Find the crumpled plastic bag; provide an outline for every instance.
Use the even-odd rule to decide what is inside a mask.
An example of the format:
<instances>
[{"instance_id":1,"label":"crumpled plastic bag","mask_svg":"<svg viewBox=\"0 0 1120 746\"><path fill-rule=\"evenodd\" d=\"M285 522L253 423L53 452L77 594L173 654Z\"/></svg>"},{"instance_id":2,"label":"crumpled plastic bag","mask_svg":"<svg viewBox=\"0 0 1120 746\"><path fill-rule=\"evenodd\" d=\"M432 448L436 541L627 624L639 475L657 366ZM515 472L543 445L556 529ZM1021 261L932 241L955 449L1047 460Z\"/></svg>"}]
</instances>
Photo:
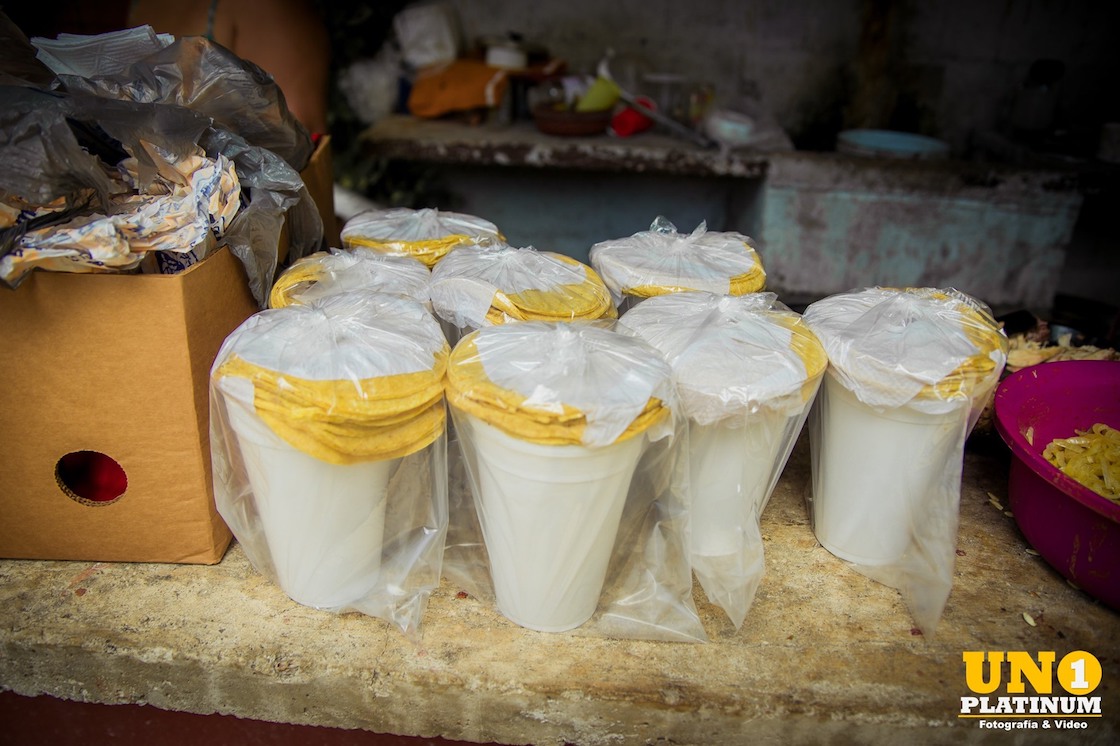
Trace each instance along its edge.
<instances>
[{"instance_id":1,"label":"crumpled plastic bag","mask_svg":"<svg viewBox=\"0 0 1120 746\"><path fill-rule=\"evenodd\" d=\"M188 266L204 258L239 210L240 187L232 162L220 155L215 159L208 159L199 149L181 159L149 143L141 143L154 153L150 156L161 164L159 176L137 192L136 159L124 159L119 165L118 183L128 185L128 191L119 191L111 198L107 214L82 215L66 222L25 232L12 250L0 258L0 281L15 286L34 268L77 272L94 272L109 268L123 270L137 267L151 252L158 262L169 254L189 255L189 259L177 260L180 265Z\"/></svg>"},{"instance_id":2,"label":"crumpled plastic bag","mask_svg":"<svg viewBox=\"0 0 1120 746\"><path fill-rule=\"evenodd\" d=\"M123 73L129 65L164 48L175 40L171 34L158 34L148 25L128 29L123 29L92 35L61 33L54 39L35 37L30 40L37 51L36 57L57 76L64 74L87 78L92 78Z\"/></svg>"},{"instance_id":3,"label":"crumpled plastic bag","mask_svg":"<svg viewBox=\"0 0 1120 746\"><path fill-rule=\"evenodd\" d=\"M199 141L208 153L221 153L235 163L242 186L249 191L249 204L245 205L226 231L225 242L246 268L252 293L261 307L267 307L268 296L277 270L279 237L287 219L289 242L288 260L294 261L321 248L324 234L322 220L315 203L299 174L282 158L270 150L252 145L238 135L228 130L211 127Z\"/></svg>"},{"instance_id":4,"label":"crumpled plastic bag","mask_svg":"<svg viewBox=\"0 0 1120 746\"><path fill-rule=\"evenodd\" d=\"M24 32L0 9L0 85L29 85L33 87L49 88L55 76L36 56L36 52Z\"/></svg>"},{"instance_id":5,"label":"crumpled plastic bag","mask_svg":"<svg viewBox=\"0 0 1120 746\"><path fill-rule=\"evenodd\" d=\"M82 92L103 97L149 104L171 104L190 109L214 120L216 126L235 132L252 145L267 149L277 154L298 172L306 166L314 149L309 133L288 109L281 90L267 73L251 62L238 57L224 47L201 37L183 37L171 44L129 65L120 73L85 77L59 72L58 78L64 89L72 93Z\"/></svg>"},{"instance_id":6,"label":"crumpled plastic bag","mask_svg":"<svg viewBox=\"0 0 1120 746\"><path fill-rule=\"evenodd\" d=\"M83 147L67 120L71 110L70 101L62 96L32 87L16 86L0 86L0 138L0 191L21 198L28 206L46 206L60 200L72 208L85 201L91 207L103 209L108 204L110 185L101 161Z\"/></svg>"},{"instance_id":7,"label":"crumpled plastic bag","mask_svg":"<svg viewBox=\"0 0 1120 746\"><path fill-rule=\"evenodd\" d=\"M372 58L358 59L339 73L338 85L351 109L362 123L371 125L390 115L396 109L401 93L401 79L402 73L400 53L390 45L384 44Z\"/></svg>"},{"instance_id":8,"label":"crumpled plastic bag","mask_svg":"<svg viewBox=\"0 0 1120 746\"><path fill-rule=\"evenodd\" d=\"M918 628L933 636L952 587L965 440L997 385L1006 361L1008 340L988 309L982 302L953 289L871 287L834 295L809 305L803 318L827 350L830 365L809 421L813 484L807 505L818 542L862 574L899 590Z\"/></svg>"},{"instance_id":9,"label":"crumpled plastic bag","mask_svg":"<svg viewBox=\"0 0 1120 746\"><path fill-rule=\"evenodd\" d=\"M291 256L296 259L319 248L323 235L322 220L299 174L279 154L251 144L233 132L213 126L207 116L179 106L163 104L141 104L83 94L63 95L26 87L0 88L0 95L13 104L0 115L0 140L8 145L0 150L0 201L30 208L16 212L13 223L3 231L0 255L9 253L26 232L64 222L80 215L109 214L114 187L107 173L129 158L137 189L147 189L167 165L160 153L187 158L200 148L211 159L225 158L233 163L246 203L231 220L226 215L222 240L245 266L253 294L263 308L276 271L279 238L284 222L288 218ZM95 253L77 257L86 266L100 269ZM17 284L24 275L10 277L10 284Z\"/></svg>"}]
</instances>

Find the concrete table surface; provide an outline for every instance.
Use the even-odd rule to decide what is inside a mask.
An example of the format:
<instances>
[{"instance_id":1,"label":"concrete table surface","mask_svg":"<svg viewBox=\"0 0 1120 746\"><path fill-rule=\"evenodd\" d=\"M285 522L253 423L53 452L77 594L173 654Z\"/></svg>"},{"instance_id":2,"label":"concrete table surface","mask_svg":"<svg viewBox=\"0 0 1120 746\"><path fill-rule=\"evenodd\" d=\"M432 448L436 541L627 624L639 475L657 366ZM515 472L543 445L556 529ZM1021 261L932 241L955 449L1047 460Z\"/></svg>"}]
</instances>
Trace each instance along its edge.
<instances>
[{"instance_id":1,"label":"concrete table surface","mask_svg":"<svg viewBox=\"0 0 1120 746\"><path fill-rule=\"evenodd\" d=\"M998 447L970 448L966 456L954 587L935 637L918 634L897 592L853 572L814 541L803 502L810 475L808 447L803 436L762 519L768 571L745 623L739 632L697 590L696 601L711 641L701 644L602 639L576 633L548 634L524 630L446 582L430 600L419 640L411 641L380 620L358 614L336 615L298 605L253 570L236 544L217 566L0 560L0 689L101 703L144 703L165 709L480 742L559 744L899 743L1051 743L1067 737L1079 743L1115 743L1120 735L1120 616L1066 583L1038 557L1030 554L1012 519L992 505L989 492L1006 505L1006 456ZM1102 662L1101 715L1076 732L1006 733L957 716L966 689L962 652L971 650L1006 651L1089 651Z\"/></svg>"},{"instance_id":2,"label":"concrete table surface","mask_svg":"<svg viewBox=\"0 0 1120 746\"><path fill-rule=\"evenodd\" d=\"M559 136L544 134L527 121L470 125L448 120L429 120L395 114L382 119L362 133L362 141L370 154L391 159L463 165L633 173L654 173L678 176L709 176L753 179L764 176L768 160L767 153L748 149L727 150L704 148L679 138L653 131L625 138L603 135L585 136Z\"/></svg>"}]
</instances>

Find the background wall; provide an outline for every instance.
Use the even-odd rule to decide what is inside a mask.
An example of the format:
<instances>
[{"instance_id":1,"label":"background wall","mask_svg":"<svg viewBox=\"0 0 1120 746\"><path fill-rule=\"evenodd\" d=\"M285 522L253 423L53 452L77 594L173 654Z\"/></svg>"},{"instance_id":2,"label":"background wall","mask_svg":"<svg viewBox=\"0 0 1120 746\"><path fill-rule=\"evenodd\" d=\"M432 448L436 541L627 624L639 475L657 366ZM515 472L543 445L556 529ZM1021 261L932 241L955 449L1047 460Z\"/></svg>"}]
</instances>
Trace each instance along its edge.
<instances>
[{"instance_id":1,"label":"background wall","mask_svg":"<svg viewBox=\"0 0 1120 746\"><path fill-rule=\"evenodd\" d=\"M592 72L608 48L652 72L677 73L714 87L717 102L732 108L750 98L772 113L799 150L832 151L838 131L851 128L888 128L922 133L949 141L956 159L1003 160L1026 166L1083 165L1104 169L1106 189L1085 191L1087 214L1117 197L1116 167L1095 161L1102 123L1119 121L1120 3L1086 0L691 0L524 2L517 0L446 0L457 10L466 44L515 32L568 62L572 72ZM646 215L667 214L686 231L703 217L712 229L739 230L764 239L779 290L800 291L796 272L820 280L822 265L804 252L859 266L869 264L894 277L901 261L918 280L937 272L942 254L994 261L1008 277L1032 277L1047 287L1031 292L988 293L1043 309L1054 290L1113 304L1120 275L1120 231L1101 219L1077 221L1079 199L1068 194L1024 198L1007 215L970 201L975 221L940 219L961 207L956 196L934 201L921 188L902 196L933 211L925 216L938 230L898 222L891 189L821 191L809 183L798 185L795 202L782 203L773 183L754 193L718 192L718 185L645 182L638 191L617 189L612 178L542 177L532 174L444 168L442 174L457 208L491 216L509 229L512 241L564 251L582 259L592 237L622 235L645 228ZM841 231L845 221L831 221L809 241L801 227L821 206L805 203L805 194L839 202L848 223L876 225L876 236L905 235L908 241L886 241L880 256ZM1039 60L1057 60L1060 78L1055 85L1025 85ZM997 272L987 285L1014 288Z\"/></svg>"},{"instance_id":2,"label":"background wall","mask_svg":"<svg viewBox=\"0 0 1120 746\"><path fill-rule=\"evenodd\" d=\"M1120 3L1113 0L676 0L442 0L456 10L465 44L514 32L567 60L571 71L591 72L608 49L652 72L677 73L713 87L717 102L732 108L747 100L757 101L774 116L800 150L831 151L837 133L846 128L879 127L918 132L948 140L957 158L1009 158L992 134L1016 135L1047 163L1093 163L1102 122L1120 122L1117 76L1120 72ZM945 201L945 212L931 211L926 191L866 190L861 176L823 192L809 180L786 185L658 177L637 179L605 174L542 173L524 170L435 168L373 162L360 156L359 135L368 123L355 120L336 88L331 123L337 173L344 183L385 203L455 208L488 217L503 227L513 243L563 251L582 259L593 242L645 229L654 216L664 214L687 231L704 219L712 230L739 230L765 240L776 277L800 292L799 277L818 277L821 265L803 252L867 263L867 235L880 237L883 271L897 278L904 263L919 278L938 256L1005 256L1028 267L1027 255L1052 257L1038 273L1061 274L1061 288L1114 304L1120 272L1120 232L1110 219L1117 196L1120 166L1107 165L1106 189L1086 192L1088 220L1079 221L1069 252L1063 250L1077 206L1044 195L1038 209L1025 197L992 232L977 231L968 221L936 218L961 214L955 196ZM313 0L330 32L335 76L353 62L373 58L391 35L392 19L408 0ZM121 25L126 0L106 0L95 13L76 0L11 6L31 33L51 33L30 23L36 20L66 31L92 33ZM1023 89L1034 62L1046 59L1059 61L1062 74L1056 87ZM923 206L941 238L892 212L901 198ZM805 229L825 207L844 213L809 235ZM971 213L992 222L984 198L966 202ZM871 224L877 233L848 234L843 226ZM923 247L904 252L901 265L886 255L902 246ZM1059 214L1043 231L1030 222ZM992 251L993 236L1016 236ZM890 237L902 230L910 243ZM841 173L825 167L814 175Z\"/></svg>"},{"instance_id":3,"label":"background wall","mask_svg":"<svg viewBox=\"0 0 1120 746\"><path fill-rule=\"evenodd\" d=\"M1120 97L1114 96L1120 64L1120 47L1114 40L1120 25L1120 3L1091 0L781 0L694 0L684 3L668 0L525 2L518 0L449 0L459 12L466 40L515 32L568 60L573 71L591 71L607 48L646 60L651 71L680 73L714 85L718 96L727 101L754 91L802 149L829 149L838 130L848 127L888 127L922 132L949 140L958 153L967 150L971 131L997 127L1008 120L1015 94L1036 58L1063 60L1066 72L1059 86L1059 123L1078 130L1094 145L1099 123L1120 118Z\"/></svg>"}]
</instances>

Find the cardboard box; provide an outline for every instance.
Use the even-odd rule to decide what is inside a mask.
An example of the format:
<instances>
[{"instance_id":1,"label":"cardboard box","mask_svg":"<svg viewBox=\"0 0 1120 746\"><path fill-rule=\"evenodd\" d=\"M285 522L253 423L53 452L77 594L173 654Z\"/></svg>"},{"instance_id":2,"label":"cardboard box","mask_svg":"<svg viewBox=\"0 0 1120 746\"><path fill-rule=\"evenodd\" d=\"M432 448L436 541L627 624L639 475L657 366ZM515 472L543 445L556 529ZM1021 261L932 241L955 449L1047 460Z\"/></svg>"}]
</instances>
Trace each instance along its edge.
<instances>
[{"instance_id":1,"label":"cardboard box","mask_svg":"<svg viewBox=\"0 0 1120 746\"><path fill-rule=\"evenodd\" d=\"M0 321L6 333L0 363L0 426L5 445L0 454L0 557L18 558L189 563L216 563L222 558L232 536L215 509L210 464L208 395L209 369L224 338L256 309L240 262L225 248L177 275L76 274L35 272L15 291L0 288Z\"/></svg>"},{"instance_id":2,"label":"cardboard box","mask_svg":"<svg viewBox=\"0 0 1120 746\"><path fill-rule=\"evenodd\" d=\"M15 291L0 288L0 322L8 334L0 361L0 424L7 446L0 454L0 556L11 558L216 564L233 538L214 506L209 439L209 369L223 340L257 309L240 262L224 247L202 262L176 275L105 275L35 272ZM301 175L323 219L327 245L337 245L330 138L322 138ZM278 249L281 260L287 252L286 228Z\"/></svg>"}]
</instances>

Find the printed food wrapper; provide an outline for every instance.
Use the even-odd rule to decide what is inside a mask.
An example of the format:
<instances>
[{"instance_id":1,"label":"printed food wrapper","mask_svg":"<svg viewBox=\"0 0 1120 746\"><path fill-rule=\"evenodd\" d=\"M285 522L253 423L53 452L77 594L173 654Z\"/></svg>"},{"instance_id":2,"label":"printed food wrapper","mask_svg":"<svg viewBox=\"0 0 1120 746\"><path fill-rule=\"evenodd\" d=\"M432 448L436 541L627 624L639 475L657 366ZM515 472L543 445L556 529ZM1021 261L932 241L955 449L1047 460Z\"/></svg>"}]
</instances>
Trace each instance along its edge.
<instances>
[{"instance_id":1,"label":"printed food wrapper","mask_svg":"<svg viewBox=\"0 0 1120 746\"><path fill-rule=\"evenodd\" d=\"M66 222L26 232L16 242L14 249L0 260L0 279L12 286L17 285L27 273L36 268L74 272L122 271L137 267L148 252L169 252L202 258L208 239L221 236L239 209L240 185L233 163L221 155L214 159L207 158L199 148L182 158L151 145L150 151L157 154L162 167L158 176L141 192L132 191L137 175L128 169L135 161L123 160L117 182L119 186L110 199L110 214L80 215Z\"/></svg>"}]
</instances>

